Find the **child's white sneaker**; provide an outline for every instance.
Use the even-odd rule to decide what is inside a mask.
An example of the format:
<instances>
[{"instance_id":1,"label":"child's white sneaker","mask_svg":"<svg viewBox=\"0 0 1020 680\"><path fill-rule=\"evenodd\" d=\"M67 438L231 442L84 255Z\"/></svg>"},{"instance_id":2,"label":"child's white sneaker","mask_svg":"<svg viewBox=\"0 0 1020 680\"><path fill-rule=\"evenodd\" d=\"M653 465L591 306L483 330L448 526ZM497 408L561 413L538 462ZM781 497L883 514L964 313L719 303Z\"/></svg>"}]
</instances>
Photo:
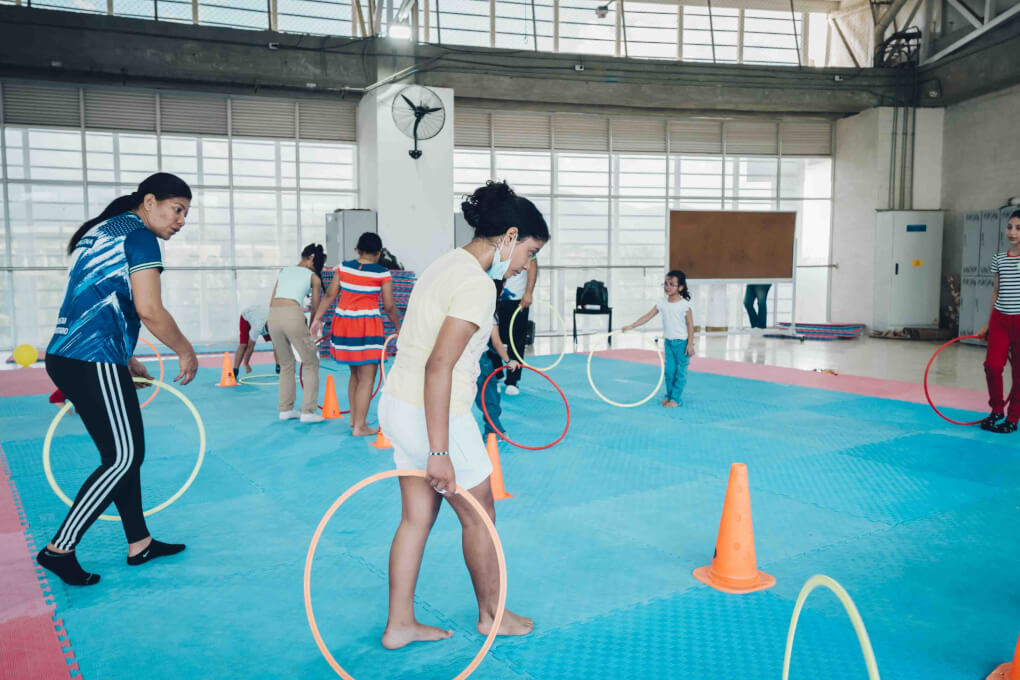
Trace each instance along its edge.
<instances>
[{"instance_id":1,"label":"child's white sneaker","mask_svg":"<svg viewBox=\"0 0 1020 680\"><path fill-rule=\"evenodd\" d=\"M520 391L518 387L514 385L508 385L505 391L506 395L510 396L514 396L519 395Z\"/></svg>"},{"instance_id":2,"label":"child's white sneaker","mask_svg":"<svg viewBox=\"0 0 1020 680\"><path fill-rule=\"evenodd\" d=\"M279 412L279 420L288 420L297 418L301 415L298 411L294 410L287 411L283 411Z\"/></svg>"},{"instance_id":3,"label":"child's white sneaker","mask_svg":"<svg viewBox=\"0 0 1020 680\"><path fill-rule=\"evenodd\" d=\"M322 415L315 413L301 413L300 416L300 421L303 423L315 423L322 422L326 419Z\"/></svg>"}]
</instances>

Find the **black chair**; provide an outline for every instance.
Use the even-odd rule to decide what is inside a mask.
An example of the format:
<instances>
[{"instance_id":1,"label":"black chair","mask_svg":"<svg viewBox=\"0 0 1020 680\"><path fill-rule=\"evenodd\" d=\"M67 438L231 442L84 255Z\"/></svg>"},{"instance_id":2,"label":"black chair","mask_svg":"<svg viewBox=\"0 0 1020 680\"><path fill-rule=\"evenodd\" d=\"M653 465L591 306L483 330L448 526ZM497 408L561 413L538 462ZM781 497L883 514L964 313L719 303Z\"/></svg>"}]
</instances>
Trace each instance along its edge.
<instances>
[{"instance_id":1,"label":"black chair","mask_svg":"<svg viewBox=\"0 0 1020 680\"><path fill-rule=\"evenodd\" d=\"M608 315L608 327L607 332L612 332L612 308L608 304L596 306L582 304L582 293L583 287L578 287L575 302L575 307L573 311L573 341L576 347L577 341L577 315ZM608 343L611 348L612 340L611 335L608 339Z\"/></svg>"}]
</instances>

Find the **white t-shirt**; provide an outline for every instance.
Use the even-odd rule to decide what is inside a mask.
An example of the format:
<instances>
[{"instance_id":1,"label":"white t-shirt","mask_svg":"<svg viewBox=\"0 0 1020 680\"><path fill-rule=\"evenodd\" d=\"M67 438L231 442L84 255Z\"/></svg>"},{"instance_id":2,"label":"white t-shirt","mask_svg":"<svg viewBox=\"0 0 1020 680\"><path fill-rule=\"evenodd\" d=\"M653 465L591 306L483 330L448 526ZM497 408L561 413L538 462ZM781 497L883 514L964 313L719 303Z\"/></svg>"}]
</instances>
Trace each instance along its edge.
<instances>
[{"instance_id":1,"label":"white t-shirt","mask_svg":"<svg viewBox=\"0 0 1020 680\"><path fill-rule=\"evenodd\" d=\"M501 300L520 300L526 290L528 271L526 267L524 270L504 281L503 291L500 297Z\"/></svg>"},{"instance_id":2,"label":"white t-shirt","mask_svg":"<svg viewBox=\"0 0 1020 680\"><path fill-rule=\"evenodd\" d=\"M269 307L262 305L254 305L242 310L241 315L250 324L250 331L249 335L251 340L257 343L261 336L268 335L267 322L269 314Z\"/></svg>"},{"instance_id":3,"label":"white t-shirt","mask_svg":"<svg viewBox=\"0 0 1020 680\"><path fill-rule=\"evenodd\" d=\"M495 307L495 286L474 256L461 248L441 256L426 269L413 288L397 342L398 350L394 364L387 376L384 392L406 403L423 407L425 365L432 352L440 329L447 316L462 319L479 327L453 368L450 410L451 415L470 413L475 396L476 382L480 370L479 360L490 338Z\"/></svg>"},{"instance_id":4,"label":"white t-shirt","mask_svg":"<svg viewBox=\"0 0 1020 680\"><path fill-rule=\"evenodd\" d=\"M687 311L693 309L692 302L682 298L671 303L665 295L656 305L657 309L663 318L664 337L668 340L686 340L688 336L686 317Z\"/></svg>"}]
</instances>

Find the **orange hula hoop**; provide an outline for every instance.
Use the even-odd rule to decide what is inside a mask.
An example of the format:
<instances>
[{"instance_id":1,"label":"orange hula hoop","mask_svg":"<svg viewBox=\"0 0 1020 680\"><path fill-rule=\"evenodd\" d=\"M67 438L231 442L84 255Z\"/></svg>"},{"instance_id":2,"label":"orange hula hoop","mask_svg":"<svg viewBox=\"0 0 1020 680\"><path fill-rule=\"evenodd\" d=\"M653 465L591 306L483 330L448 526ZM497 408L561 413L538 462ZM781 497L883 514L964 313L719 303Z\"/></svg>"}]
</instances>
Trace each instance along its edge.
<instances>
[{"instance_id":1,"label":"orange hula hoop","mask_svg":"<svg viewBox=\"0 0 1020 680\"><path fill-rule=\"evenodd\" d=\"M164 378L164 363L160 354L153 344L143 338L139 337L138 341L143 343L149 347L154 353L159 363L159 382L163 382ZM140 405L140 409L145 408L145 406L149 404L159 392L162 387L157 383L156 389L145 402Z\"/></svg>"}]
</instances>

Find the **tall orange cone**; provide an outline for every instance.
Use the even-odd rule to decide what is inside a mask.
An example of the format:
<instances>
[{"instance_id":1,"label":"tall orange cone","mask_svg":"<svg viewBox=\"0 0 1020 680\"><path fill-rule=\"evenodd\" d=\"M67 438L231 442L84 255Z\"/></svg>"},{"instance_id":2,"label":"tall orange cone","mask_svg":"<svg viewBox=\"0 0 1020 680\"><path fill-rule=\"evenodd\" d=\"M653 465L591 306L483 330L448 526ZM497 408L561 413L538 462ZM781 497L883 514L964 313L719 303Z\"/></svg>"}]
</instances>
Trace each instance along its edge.
<instances>
[{"instance_id":1,"label":"tall orange cone","mask_svg":"<svg viewBox=\"0 0 1020 680\"><path fill-rule=\"evenodd\" d=\"M393 447L391 443L384 433L380 426L375 442L371 445L375 448L381 450L392 449Z\"/></svg>"},{"instance_id":2,"label":"tall orange cone","mask_svg":"<svg viewBox=\"0 0 1020 680\"><path fill-rule=\"evenodd\" d=\"M754 542L747 469L745 464L733 463L731 469L712 565L696 568L693 573L698 580L722 592L739 594L768 589L776 584L775 578L757 570Z\"/></svg>"},{"instance_id":3,"label":"tall orange cone","mask_svg":"<svg viewBox=\"0 0 1020 680\"><path fill-rule=\"evenodd\" d=\"M498 442L496 433L489 433L487 439L486 448L493 470L490 479L490 484L494 500L499 500L511 498L514 496L505 490L498 449Z\"/></svg>"},{"instance_id":4,"label":"tall orange cone","mask_svg":"<svg viewBox=\"0 0 1020 680\"><path fill-rule=\"evenodd\" d=\"M1020 680L1020 637L1018 639L1012 663L1004 663L997 667L991 674L987 676L986 680Z\"/></svg>"},{"instance_id":5,"label":"tall orange cone","mask_svg":"<svg viewBox=\"0 0 1020 680\"><path fill-rule=\"evenodd\" d=\"M217 386L224 387L232 387L237 386L237 382L234 376L232 363L228 352L224 352L223 362L221 372L221 379Z\"/></svg>"},{"instance_id":6,"label":"tall orange cone","mask_svg":"<svg viewBox=\"0 0 1020 680\"><path fill-rule=\"evenodd\" d=\"M322 409L322 416L326 419L331 419L342 418L338 404L333 377L329 374L326 381L324 403Z\"/></svg>"}]
</instances>

